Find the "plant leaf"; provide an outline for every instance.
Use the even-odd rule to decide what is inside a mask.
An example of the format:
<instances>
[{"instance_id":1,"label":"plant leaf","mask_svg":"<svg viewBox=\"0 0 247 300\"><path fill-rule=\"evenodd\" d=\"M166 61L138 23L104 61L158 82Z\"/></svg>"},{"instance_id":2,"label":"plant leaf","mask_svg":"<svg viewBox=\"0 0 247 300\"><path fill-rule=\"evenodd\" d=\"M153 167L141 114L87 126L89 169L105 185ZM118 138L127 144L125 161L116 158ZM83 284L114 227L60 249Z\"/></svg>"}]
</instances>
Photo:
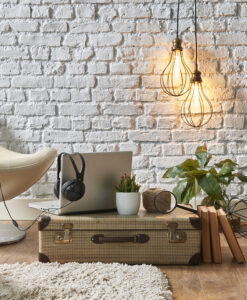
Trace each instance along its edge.
<instances>
[{"instance_id":1,"label":"plant leaf","mask_svg":"<svg viewBox=\"0 0 247 300\"><path fill-rule=\"evenodd\" d=\"M180 180L177 184L177 185L173 190L173 192L176 197L178 203L181 203L182 199L182 193L186 190L188 182L188 181L187 177L186 179Z\"/></svg>"},{"instance_id":2,"label":"plant leaf","mask_svg":"<svg viewBox=\"0 0 247 300\"><path fill-rule=\"evenodd\" d=\"M240 180L243 182L247 182L247 176L246 176L241 173L237 173L232 175L236 176L236 177Z\"/></svg>"},{"instance_id":3,"label":"plant leaf","mask_svg":"<svg viewBox=\"0 0 247 300\"><path fill-rule=\"evenodd\" d=\"M213 176L210 172L203 176L198 178L198 183L201 187L207 194L213 198L218 197L216 198L223 199L222 190L220 186L220 185L215 176Z\"/></svg>"},{"instance_id":4,"label":"plant leaf","mask_svg":"<svg viewBox=\"0 0 247 300\"><path fill-rule=\"evenodd\" d=\"M177 166L173 167L168 169L164 174L162 177L165 178L174 178L178 176L179 177L183 177L181 176L182 174L185 170L184 168L180 167L180 165Z\"/></svg>"},{"instance_id":5,"label":"plant leaf","mask_svg":"<svg viewBox=\"0 0 247 300\"><path fill-rule=\"evenodd\" d=\"M213 204L213 202L211 197L209 196L206 197L202 200L201 205L208 206L214 205Z\"/></svg>"},{"instance_id":6,"label":"plant leaf","mask_svg":"<svg viewBox=\"0 0 247 300\"><path fill-rule=\"evenodd\" d=\"M184 172L184 175L191 176L195 177L202 176L208 173L208 171L206 170L191 170L193 171L188 171Z\"/></svg>"},{"instance_id":7,"label":"plant leaf","mask_svg":"<svg viewBox=\"0 0 247 300\"><path fill-rule=\"evenodd\" d=\"M208 155L207 154L207 147L205 146L198 146L195 153L198 162L200 167L205 167L205 166L207 162Z\"/></svg>"},{"instance_id":8,"label":"plant leaf","mask_svg":"<svg viewBox=\"0 0 247 300\"><path fill-rule=\"evenodd\" d=\"M222 166L222 167L219 173L218 172L219 177L221 175L231 174L231 173L234 169L234 168L231 163L227 162L225 162Z\"/></svg>"},{"instance_id":9,"label":"plant leaf","mask_svg":"<svg viewBox=\"0 0 247 300\"><path fill-rule=\"evenodd\" d=\"M231 159L227 159L225 160L218 162L220 163L215 164L215 166L220 168L225 164L223 163L228 163L232 165L233 167L238 165L236 164L238 163L233 162Z\"/></svg>"},{"instance_id":10,"label":"plant leaf","mask_svg":"<svg viewBox=\"0 0 247 300\"><path fill-rule=\"evenodd\" d=\"M184 161L180 166L185 169L189 171L190 170L194 170L200 167L199 166L199 165L197 160L189 159L188 159Z\"/></svg>"},{"instance_id":11,"label":"plant leaf","mask_svg":"<svg viewBox=\"0 0 247 300\"><path fill-rule=\"evenodd\" d=\"M195 182L196 179L191 180L193 181L188 182L187 186L183 193L182 194L181 199L181 203L183 203L188 204L193 197L195 197L196 193L196 189Z\"/></svg>"}]
</instances>

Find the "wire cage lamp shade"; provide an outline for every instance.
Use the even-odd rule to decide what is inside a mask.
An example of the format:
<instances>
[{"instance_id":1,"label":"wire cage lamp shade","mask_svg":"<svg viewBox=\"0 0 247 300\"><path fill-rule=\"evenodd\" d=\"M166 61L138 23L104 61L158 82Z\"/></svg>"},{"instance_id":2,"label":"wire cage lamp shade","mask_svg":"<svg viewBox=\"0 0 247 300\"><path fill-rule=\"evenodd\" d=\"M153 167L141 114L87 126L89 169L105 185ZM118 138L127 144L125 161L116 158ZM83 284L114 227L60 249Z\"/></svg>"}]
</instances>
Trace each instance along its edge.
<instances>
[{"instance_id":1,"label":"wire cage lamp shade","mask_svg":"<svg viewBox=\"0 0 247 300\"><path fill-rule=\"evenodd\" d=\"M213 113L213 109L212 105L210 101L207 97L203 89L202 82L201 73L198 68L197 39L197 0L194 1L195 5L195 70L191 79L191 85L190 90L188 94L183 102L182 107L181 116L183 120L186 124L190 126L199 128L205 125L209 122L211 118Z\"/></svg>"},{"instance_id":2,"label":"wire cage lamp shade","mask_svg":"<svg viewBox=\"0 0 247 300\"><path fill-rule=\"evenodd\" d=\"M172 45L169 61L167 65L163 71L160 77L160 84L163 91L167 94L171 96L175 96L176 97L184 95L190 88L191 83L190 82L191 76L192 74L189 68L186 64L183 55L182 41L179 37L179 12L180 0L178 0L177 7L177 35L173 42L173 47Z\"/></svg>"}]
</instances>

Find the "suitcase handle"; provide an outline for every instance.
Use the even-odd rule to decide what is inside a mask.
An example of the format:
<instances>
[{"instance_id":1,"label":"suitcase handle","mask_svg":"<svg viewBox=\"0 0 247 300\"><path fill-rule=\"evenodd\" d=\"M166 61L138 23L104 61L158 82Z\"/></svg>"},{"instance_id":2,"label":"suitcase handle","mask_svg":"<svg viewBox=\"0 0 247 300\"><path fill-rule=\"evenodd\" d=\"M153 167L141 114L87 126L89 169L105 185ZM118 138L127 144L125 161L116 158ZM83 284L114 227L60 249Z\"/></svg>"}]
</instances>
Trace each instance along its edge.
<instances>
[{"instance_id":1,"label":"suitcase handle","mask_svg":"<svg viewBox=\"0 0 247 300\"><path fill-rule=\"evenodd\" d=\"M145 243L149 241L149 236L145 234L140 234L129 237L106 237L102 234L96 234L98 235L94 235L91 237L91 241L96 244L113 243Z\"/></svg>"}]
</instances>

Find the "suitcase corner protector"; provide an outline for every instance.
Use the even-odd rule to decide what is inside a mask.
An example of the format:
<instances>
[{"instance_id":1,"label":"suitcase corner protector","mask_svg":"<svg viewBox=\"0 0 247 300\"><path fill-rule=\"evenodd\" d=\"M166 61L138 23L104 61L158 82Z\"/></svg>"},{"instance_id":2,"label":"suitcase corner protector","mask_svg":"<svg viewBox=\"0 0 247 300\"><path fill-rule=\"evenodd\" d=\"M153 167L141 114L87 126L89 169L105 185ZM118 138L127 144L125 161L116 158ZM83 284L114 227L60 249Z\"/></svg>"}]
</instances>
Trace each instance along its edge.
<instances>
[{"instance_id":1,"label":"suitcase corner protector","mask_svg":"<svg viewBox=\"0 0 247 300\"><path fill-rule=\"evenodd\" d=\"M192 226L196 229L200 230L201 228L201 218L197 217L190 217L189 219Z\"/></svg>"},{"instance_id":2,"label":"suitcase corner protector","mask_svg":"<svg viewBox=\"0 0 247 300\"><path fill-rule=\"evenodd\" d=\"M198 265L201 261L201 253L195 253L190 259L188 264L191 265Z\"/></svg>"},{"instance_id":3,"label":"suitcase corner protector","mask_svg":"<svg viewBox=\"0 0 247 300\"><path fill-rule=\"evenodd\" d=\"M47 255L43 254L44 253L39 253L38 257L39 261L45 263L50 262L50 260Z\"/></svg>"},{"instance_id":4,"label":"suitcase corner protector","mask_svg":"<svg viewBox=\"0 0 247 300\"><path fill-rule=\"evenodd\" d=\"M41 218L38 223L38 230L41 231L46 227L47 227L49 223L51 218L49 216L43 215L45 216L41 216Z\"/></svg>"}]
</instances>

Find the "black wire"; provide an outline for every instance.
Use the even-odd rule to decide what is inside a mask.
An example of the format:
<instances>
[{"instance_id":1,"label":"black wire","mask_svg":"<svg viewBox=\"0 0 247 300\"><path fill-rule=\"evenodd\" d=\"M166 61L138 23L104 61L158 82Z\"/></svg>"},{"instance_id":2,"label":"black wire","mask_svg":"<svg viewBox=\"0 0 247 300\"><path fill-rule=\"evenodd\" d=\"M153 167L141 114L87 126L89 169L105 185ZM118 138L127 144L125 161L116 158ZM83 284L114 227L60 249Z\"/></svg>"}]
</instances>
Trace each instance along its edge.
<instances>
[{"instance_id":1,"label":"black wire","mask_svg":"<svg viewBox=\"0 0 247 300\"><path fill-rule=\"evenodd\" d=\"M26 231L30 229L40 218L43 214L49 213L53 211L53 212L66 207L72 203L73 202L70 202L60 208L58 208L44 209L32 222L32 223L25 228L21 228L16 220L14 220L6 204L6 202L5 198L3 194L1 183L0 182L0 186L1 196L4 203L4 205L13 224L13 225L21 231Z\"/></svg>"},{"instance_id":2,"label":"black wire","mask_svg":"<svg viewBox=\"0 0 247 300\"><path fill-rule=\"evenodd\" d=\"M180 4L180 0L178 0L177 7L177 39L179 36L179 12Z\"/></svg>"},{"instance_id":3,"label":"black wire","mask_svg":"<svg viewBox=\"0 0 247 300\"><path fill-rule=\"evenodd\" d=\"M194 3L194 13L195 29L195 59L196 71L198 71L198 60L197 55L198 57L197 52L198 52L197 47L197 0L195 0Z\"/></svg>"}]
</instances>

